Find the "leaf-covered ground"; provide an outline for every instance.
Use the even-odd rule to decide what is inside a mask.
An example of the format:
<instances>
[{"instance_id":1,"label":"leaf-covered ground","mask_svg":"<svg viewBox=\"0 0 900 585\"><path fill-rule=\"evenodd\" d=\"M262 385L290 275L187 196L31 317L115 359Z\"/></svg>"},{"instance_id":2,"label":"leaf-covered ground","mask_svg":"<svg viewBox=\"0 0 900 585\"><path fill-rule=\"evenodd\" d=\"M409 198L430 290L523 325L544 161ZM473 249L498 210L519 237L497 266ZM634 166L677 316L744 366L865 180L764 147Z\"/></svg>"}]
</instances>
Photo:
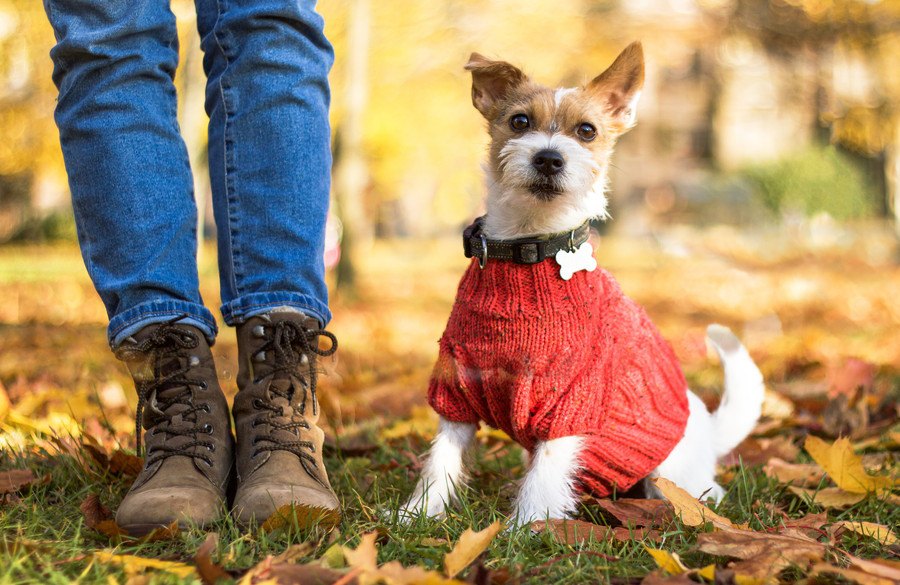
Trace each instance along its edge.
<instances>
[{"instance_id":1,"label":"leaf-covered ground","mask_svg":"<svg viewBox=\"0 0 900 585\"><path fill-rule=\"evenodd\" d=\"M328 424L327 466L344 506L344 519L335 531L286 523L268 532L241 534L226 517L208 531L160 532L153 541L133 542L117 536L109 515L126 491L133 471L133 391L124 368L111 356L105 341L105 315L74 246L0 248L0 545L0 582L210 582L218 578L249 582L322 583L439 583L450 575L474 583L703 582L758 583L784 581L891 583L898 579L900 508L896 491L900 381L900 269L896 238L884 226L832 227L746 234L723 228L701 231L674 228L654 237L603 237L597 244L597 258L649 312L676 349L693 388L714 407L721 382L720 370L707 351L702 333L711 321L732 326L758 361L770 391L757 433L720 467L729 496L713 511L674 491L667 492L672 503L585 500L579 522L499 530L523 465L521 450L498 433L482 432L474 457L474 476L456 511L445 520L399 524L391 512L412 487L436 420L423 405L428 375L465 260L456 238L427 242L380 242L365 259L355 297L334 296L332 325L342 347L322 383L321 397ZM224 328L214 352L225 391L232 397L236 364L233 332ZM213 308L218 298L212 248L205 248L201 272L204 297Z\"/></svg>"}]
</instances>

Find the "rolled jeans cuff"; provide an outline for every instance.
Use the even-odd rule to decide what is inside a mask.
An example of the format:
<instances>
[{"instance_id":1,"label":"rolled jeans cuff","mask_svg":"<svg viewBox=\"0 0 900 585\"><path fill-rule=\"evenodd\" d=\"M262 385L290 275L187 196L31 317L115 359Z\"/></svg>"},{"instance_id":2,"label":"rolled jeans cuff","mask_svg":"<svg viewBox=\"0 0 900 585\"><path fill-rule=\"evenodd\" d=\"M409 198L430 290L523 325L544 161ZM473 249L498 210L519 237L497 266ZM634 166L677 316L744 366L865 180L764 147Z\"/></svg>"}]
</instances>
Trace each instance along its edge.
<instances>
[{"instance_id":1,"label":"rolled jeans cuff","mask_svg":"<svg viewBox=\"0 0 900 585\"><path fill-rule=\"evenodd\" d=\"M164 300L152 301L140 304L117 315L110 321L108 329L108 337L111 348L115 349L126 339L148 325L165 322L180 317L177 323L196 327L203 333L210 345L214 343L218 330L215 319L211 312L202 305L186 301L171 300Z\"/></svg>"},{"instance_id":2,"label":"rolled jeans cuff","mask_svg":"<svg viewBox=\"0 0 900 585\"><path fill-rule=\"evenodd\" d=\"M317 299L306 294L290 292L263 292L244 295L228 303L222 305L221 311L225 321L229 326L235 326L242 323L251 317L269 312L274 309L285 306L295 308L310 317L317 319L322 327L327 325L332 316L328 306Z\"/></svg>"}]
</instances>

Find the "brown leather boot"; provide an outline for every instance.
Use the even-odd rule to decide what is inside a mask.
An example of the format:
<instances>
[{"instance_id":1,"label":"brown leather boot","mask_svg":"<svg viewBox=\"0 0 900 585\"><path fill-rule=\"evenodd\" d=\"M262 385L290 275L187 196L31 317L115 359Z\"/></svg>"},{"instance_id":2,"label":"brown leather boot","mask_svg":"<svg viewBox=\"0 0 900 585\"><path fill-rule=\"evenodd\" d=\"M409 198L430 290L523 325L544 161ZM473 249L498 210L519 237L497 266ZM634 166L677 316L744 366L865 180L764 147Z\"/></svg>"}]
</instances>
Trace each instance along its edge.
<instances>
[{"instance_id":1,"label":"brown leather boot","mask_svg":"<svg viewBox=\"0 0 900 585\"><path fill-rule=\"evenodd\" d=\"M234 401L234 415L237 438L236 462L238 483L233 509L234 518L243 526L264 522L282 506L293 505L295 514L305 522L334 525L340 520L339 502L329 483L322 457L324 433L317 425L319 414L316 393L316 358L333 354L338 344L333 334L321 329L317 321L297 312L273 312L262 316L251 318L237 328L239 361L238 384L239 391ZM324 351L318 348L319 337L327 337L332 345Z\"/></svg>"},{"instance_id":2,"label":"brown leather boot","mask_svg":"<svg viewBox=\"0 0 900 585\"><path fill-rule=\"evenodd\" d=\"M116 356L125 362L135 382L138 396L136 431L137 448L140 454L142 428L145 455L144 467L120 505L116 515L117 524L132 535L139 536L177 521L182 528L192 525L204 526L215 520L223 508L233 467L233 441L227 403L218 383L212 354L204 335L194 327L171 322L145 327L115 350Z\"/></svg>"}]
</instances>

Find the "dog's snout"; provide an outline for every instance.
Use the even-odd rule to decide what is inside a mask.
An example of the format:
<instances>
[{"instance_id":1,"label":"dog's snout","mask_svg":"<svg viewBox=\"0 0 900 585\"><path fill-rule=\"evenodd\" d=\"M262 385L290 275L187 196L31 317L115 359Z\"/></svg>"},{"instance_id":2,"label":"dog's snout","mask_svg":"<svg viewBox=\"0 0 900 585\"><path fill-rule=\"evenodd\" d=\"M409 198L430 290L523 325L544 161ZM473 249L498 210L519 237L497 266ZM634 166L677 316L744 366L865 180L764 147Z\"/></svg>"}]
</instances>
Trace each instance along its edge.
<instances>
[{"instance_id":1,"label":"dog's snout","mask_svg":"<svg viewBox=\"0 0 900 585\"><path fill-rule=\"evenodd\" d=\"M561 172L565 165L564 157L556 150L545 149L536 153L532 160L533 167L540 173L546 176L552 176Z\"/></svg>"}]
</instances>

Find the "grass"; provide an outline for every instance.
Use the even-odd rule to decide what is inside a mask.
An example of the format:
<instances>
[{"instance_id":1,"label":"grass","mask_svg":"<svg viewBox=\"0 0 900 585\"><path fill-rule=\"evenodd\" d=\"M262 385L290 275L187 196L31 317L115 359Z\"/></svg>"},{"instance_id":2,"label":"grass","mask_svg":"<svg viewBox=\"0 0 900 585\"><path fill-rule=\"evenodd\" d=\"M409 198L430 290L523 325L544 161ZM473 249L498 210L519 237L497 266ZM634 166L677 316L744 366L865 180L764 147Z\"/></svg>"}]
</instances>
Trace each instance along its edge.
<instances>
[{"instance_id":1,"label":"grass","mask_svg":"<svg viewBox=\"0 0 900 585\"><path fill-rule=\"evenodd\" d=\"M485 454L497 445L481 444L476 451L477 472L471 486L462 493L460 504L444 522L422 518L407 525L398 522L392 511L412 488L414 460L409 454L422 452L426 442L415 435L380 445L365 457L342 457L339 451L326 459L335 490L343 497L344 518L337 532L292 529L273 534L242 534L227 515L207 530L220 534L217 560L230 570L248 569L267 555L278 554L290 545L309 541L316 545L304 559L318 559L333 543L356 546L362 534L376 529L382 535L379 562L393 561L440 570L444 555L467 527L481 528L496 520L505 520L511 486L522 466L518 447L504 448L491 457ZM91 551L111 547L119 554L191 562L207 531L188 530L172 541L117 546L85 526L78 506L91 493L97 493L105 504L114 508L129 486L122 479L89 473L71 457L34 454L22 460L3 454L0 468L27 466L38 476L49 476L48 483L36 485L18 503L4 506L0 515L0 530L5 548L0 566L0 583L99 583L125 579L129 574L123 566L91 560ZM694 551L696 536L704 530L686 527L677 520L662 530L662 542L591 541L576 547L556 542L549 533L532 534L527 528L503 532L493 541L483 565L490 569L504 568L526 581L571 584L590 582L619 582L642 577L656 567L644 545L677 553L690 568L727 561ZM729 494L717 511L738 523L748 523L753 530L763 530L780 525L781 517L772 511L775 506L795 518L821 509L808 505L756 468L738 467L729 487ZM872 497L838 514L830 513L829 520L851 519L895 526L900 522L900 510L883 499ZM886 551L874 539L845 535L839 546L859 557L883 557ZM581 516L603 525L608 521L599 508L586 505ZM196 578L183 579L157 572L159 582L194 582ZM617 558L614 562L592 552ZM435 539L446 541L435 546Z\"/></svg>"},{"instance_id":2,"label":"grass","mask_svg":"<svg viewBox=\"0 0 900 585\"><path fill-rule=\"evenodd\" d=\"M474 454L474 476L459 505L445 521L419 520L404 526L391 513L412 488L427 440L413 432L386 440L380 431L411 415L424 400L424 389L464 261L455 238L443 242L379 243L360 270L360 290L352 301L336 294L331 303L336 317L330 327L342 341L338 359L322 382L321 398L329 435L348 442L346 450L328 449L326 461L332 481L343 502L344 517L338 531L288 530L273 534L242 534L226 516L208 530L220 535L214 559L236 574L295 543L313 543L304 560L319 558L334 544L356 547L365 532L379 531L379 559L440 570L445 554L467 528L479 529L504 518L522 465L521 450L490 435L482 438ZM0 470L27 467L40 479L15 502L0 503L0 583L141 583L135 569L93 558L97 550L190 563L207 532L190 529L171 541L118 545L86 526L78 506L92 493L113 510L128 488L128 479L88 470L71 456L50 452L47 441L52 432L83 431L130 448L134 396L126 371L109 353L104 334L105 314L83 270L76 247L0 248L0 353L0 385L7 389L14 410L29 426L0 418ZM603 238L597 255L650 314L673 343L693 388L710 398L722 382L718 366L708 359L702 340L702 330L712 320L728 323L738 330L766 375L767 382L819 422L830 380L849 357L863 359L876 369L872 393L900 387L900 318L893 292L900 284L900 270L890 258L878 230L867 229L829 250L738 234L674 233L691 254L670 254L650 241ZM503 532L492 542L482 563L490 570L506 569L517 580L537 583L638 582L656 567L644 545L677 553L690 568L728 561L696 551L698 530L675 521L663 529L661 543L605 540L574 546L558 542L549 534L517 530ZM779 524L778 508L793 518L820 511L765 475L759 466L728 469L728 494L717 512L760 531ZM870 497L843 511L828 510L828 521L851 520L898 526L900 511L885 498ZM233 397L236 356L233 337L225 328L214 350L225 392ZM835 545L859 557L897 558L897 552L869 538L845 533ZM201 267L201 289L209 307L217 306L218 294L211 250ZM581 518L605 525L613 519L590 503L581 512ZM195 582L159 570L145 574L158 583ZM868 447L884 454L888 469L896 456L896 445ZM366 450L349 448L356 435L365 435ZM797 445L806 429L801 425L788 430ZM783 580L804 578L800 570L786 571Z\"/></svg>"}]
</instances>

